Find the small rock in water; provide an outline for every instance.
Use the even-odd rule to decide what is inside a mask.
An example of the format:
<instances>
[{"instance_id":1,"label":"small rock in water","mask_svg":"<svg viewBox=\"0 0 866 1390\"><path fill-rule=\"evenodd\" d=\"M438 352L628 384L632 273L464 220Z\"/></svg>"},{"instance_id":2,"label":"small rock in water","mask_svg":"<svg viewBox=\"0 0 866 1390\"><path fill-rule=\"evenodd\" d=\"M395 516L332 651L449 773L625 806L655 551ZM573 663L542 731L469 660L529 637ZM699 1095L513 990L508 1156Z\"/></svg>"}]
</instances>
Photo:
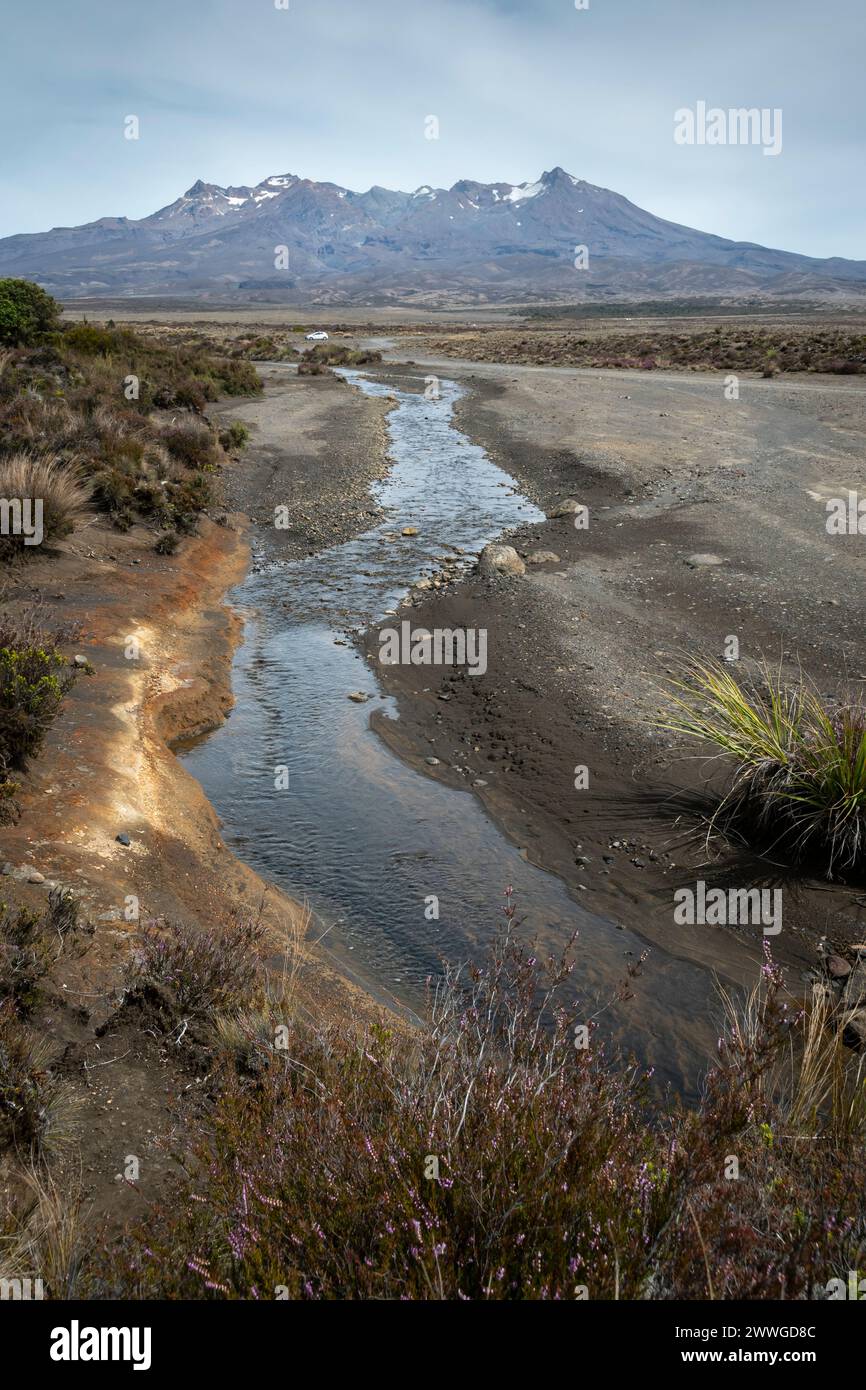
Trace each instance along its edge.
<instances>
[{"instance_id":1,"label":"small rock in water","mask_svg":"<svg viewBox=\"0 0 866 1390\"><path fill-rule=\"evenodd\" d=\"M402 528L401 535L410 537L418 535L419 531L417 527L407 526Z\"/></svg>"},{"instance_id":2,"label":"small rock in water","mask_svg":"<svg viewBox=\"0 0 866 1390\"><path fill-rule=\"evenodd\" d=\"M124 832L122 832L115 837L117 842L124 846L130 846L131 843L129 835Z\"/></svg>"},{"instance_id":3,"label":"small rock in water","mask_svg":"<svg viewBox=\"0 0 866 1390\"><path fill-rule=\"evenodd\" d=\"M348 693L348 699L356 703L363 703L369 700L370 697L367 693L358 691Z\"/></svg>"}]
</instances>

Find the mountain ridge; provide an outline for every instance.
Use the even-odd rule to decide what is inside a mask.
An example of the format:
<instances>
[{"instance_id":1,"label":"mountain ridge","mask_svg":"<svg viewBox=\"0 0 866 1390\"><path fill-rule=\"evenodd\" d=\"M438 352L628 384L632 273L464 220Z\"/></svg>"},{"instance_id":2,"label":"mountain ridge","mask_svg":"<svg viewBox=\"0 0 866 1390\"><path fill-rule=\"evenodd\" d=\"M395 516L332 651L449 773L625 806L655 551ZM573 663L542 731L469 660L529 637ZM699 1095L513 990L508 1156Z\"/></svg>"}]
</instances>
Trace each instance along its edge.
<instances>
[{"instance_id":1,"label":"mountain ridge","mask_svg":"<svg viewBox=\"0 0 866 1390\"><path fill-rule=\"evenodd\" d=\"M310 303L464 300L467 304L526 299L605 301L714 294L735 298L858 300L866 298L866 262L814 257L721 237L660 218L615 192L580 179L558 166L523 184L460 179L448 189L424 184L409 193L376 185L362 192L292 174L270 175L257 184L224 186L198 179L174 201L144 217L106 216L84 224L0 238L0 274L35 279L63 299L156 295L308 298Z\"/></svg>"}]
</instances>

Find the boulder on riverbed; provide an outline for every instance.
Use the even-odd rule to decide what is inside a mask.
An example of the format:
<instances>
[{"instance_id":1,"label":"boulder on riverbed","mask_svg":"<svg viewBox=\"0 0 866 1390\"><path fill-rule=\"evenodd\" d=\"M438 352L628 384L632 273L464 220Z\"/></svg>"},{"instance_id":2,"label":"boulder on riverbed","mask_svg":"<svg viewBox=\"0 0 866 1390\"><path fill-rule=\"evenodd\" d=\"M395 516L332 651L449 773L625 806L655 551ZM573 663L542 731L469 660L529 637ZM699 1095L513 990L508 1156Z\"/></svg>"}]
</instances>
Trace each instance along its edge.
<instances>
[{"instance_id":1,"label":"boulder on riverbed","mask_svg":"<svg viewBox=\"0 0 866 1390\"><path fill-rule=\"evenodd\" d=\"M478 570L481 575L489 578L498 576L517 577L525 575L525 565L515 549L509 545L499 544L488 544L483 549L478 560Z\"/></svg>"}]
</instances>

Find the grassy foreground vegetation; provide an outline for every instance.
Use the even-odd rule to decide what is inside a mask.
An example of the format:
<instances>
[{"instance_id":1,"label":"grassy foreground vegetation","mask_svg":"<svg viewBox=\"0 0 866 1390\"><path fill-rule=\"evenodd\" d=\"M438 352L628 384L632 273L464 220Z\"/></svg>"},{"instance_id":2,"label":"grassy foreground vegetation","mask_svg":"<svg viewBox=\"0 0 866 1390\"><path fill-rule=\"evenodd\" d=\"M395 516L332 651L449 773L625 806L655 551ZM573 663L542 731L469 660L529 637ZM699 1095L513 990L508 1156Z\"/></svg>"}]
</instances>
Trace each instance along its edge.
<instances>
[{"instance_id":1,"label":"grassy foreground vegetation","mask_svg":"<svg viewBox=\"0 0 866 1390\"><path fill-rule=\"evenodd\" d=\"M821 994L804 1010L792 1009L770 955L746 1004L727 1001L728 1020L698 1108L690 1112L656 1094L638 1068L609 1061L592 1026L587 1047L575 1046L576 1015L559 1000L571 960L539 962L522 936L510 899L504 927L486 968L450 970L431 994L427 1027L414 1033L383 1020L369 1028L314 1023L299 1006L290 972L264 979L259 930L147 933L130 969L125 1008L152 1001L148 1022L200 1077L197 1100L184 1123L188 1143L173 1193L123 1236L95 1242L70 1198L59 1214L50 1170L35 1173L37 1193L8 1208L1 1254L25 1250L31 1268L53 1268L51 1295L93 1298L516 1300L824 1297L827 1282L862 1264L866 1230L862 1195L866 1172L866 1091L862 1065L844 1049ZM59 1266L51 1232L60 1224L69 1258Z\"/></svg>"}]
</instances>

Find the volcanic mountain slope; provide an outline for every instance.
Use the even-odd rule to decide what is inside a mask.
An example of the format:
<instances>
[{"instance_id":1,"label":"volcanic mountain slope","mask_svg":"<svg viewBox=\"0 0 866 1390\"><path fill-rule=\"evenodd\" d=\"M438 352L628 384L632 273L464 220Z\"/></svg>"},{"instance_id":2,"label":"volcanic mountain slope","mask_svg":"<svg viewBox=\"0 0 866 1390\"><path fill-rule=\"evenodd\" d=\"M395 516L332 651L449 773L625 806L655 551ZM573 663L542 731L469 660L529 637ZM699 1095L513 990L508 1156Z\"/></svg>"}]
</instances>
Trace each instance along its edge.
<instances>
[{"instance_id":1,"label":"volcanic mountain slope","mask_svg":"<svg viewBox=\"0 0 866 1390\"><path fill-rule=\"evenodd\" d=\"M144 218L107 217L83 226L0 239L0 275L33 278L60 297L164 295L306 301L322 303L463 300L467 303L526 299L599 300L715 294L733 297L819 298L854 302L866 297L866 262L814 258L724 239L660 219L618 195L555 168L530 184L460 182L449 189L420 188L409 194L376 186L363 193L290 175L272 176L255 186L221 187L199 181L173 203ZM586 247L588 264L578 270L581 248Z\"/></svg>"}]
</instances>

